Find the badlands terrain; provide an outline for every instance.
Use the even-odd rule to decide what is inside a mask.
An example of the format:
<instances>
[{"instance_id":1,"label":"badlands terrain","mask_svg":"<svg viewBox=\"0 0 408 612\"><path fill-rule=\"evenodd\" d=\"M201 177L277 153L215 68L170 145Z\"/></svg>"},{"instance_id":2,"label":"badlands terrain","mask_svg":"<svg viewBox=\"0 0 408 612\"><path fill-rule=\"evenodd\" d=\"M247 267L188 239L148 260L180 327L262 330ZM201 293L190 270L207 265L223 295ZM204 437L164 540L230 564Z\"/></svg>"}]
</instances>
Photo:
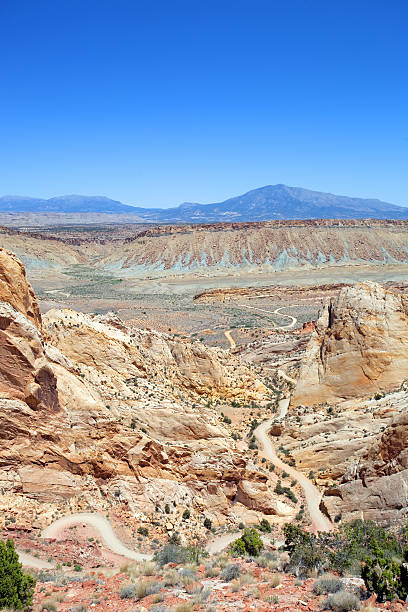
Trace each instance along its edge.
<instances>
[{"instance_id":1,"label":"badlands terrain","mask_svg":"<svg viewBox=\"0 0 408 612\"><path fill-rule=\"evenodd\" d=\"M0 240L0 527L3 537L12 536L23 564L39 574L33 603L36 610L259 610L332 610L315 585L316 571L295 571L282 547L286 523L329 534L355 520L374 521L399 538L408 517L408 298L405 287L408 240L406 221L306 221L166 227L104 226L1 229ZM228 546L249 526L260 525L265 550L262 558L243 557L236 561L234 584L223 571L229 565ZM189 565L162 568L160 554L169 541L181 550L200 551ZM350 569L341 579L341 588L363 599L351 609L369 605L361 578ZM136 588L137 581L149 586L143 597L125 596L123 588ZM404 602L375 603L375 596L369 601L379 609L404 610Z\"/></svg>"}]
</instances>

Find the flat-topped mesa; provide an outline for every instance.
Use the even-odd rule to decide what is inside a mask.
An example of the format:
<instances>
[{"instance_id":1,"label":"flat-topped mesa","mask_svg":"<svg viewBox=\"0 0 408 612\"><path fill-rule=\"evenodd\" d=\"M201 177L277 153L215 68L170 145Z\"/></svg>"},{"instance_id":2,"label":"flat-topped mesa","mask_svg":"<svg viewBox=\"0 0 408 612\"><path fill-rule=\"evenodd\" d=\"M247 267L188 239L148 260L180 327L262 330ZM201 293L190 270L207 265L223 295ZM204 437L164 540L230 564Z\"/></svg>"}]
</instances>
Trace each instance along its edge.
<instances>
[{"instance_id":1,"label":"flat-topped mesa","mask_svg":"<svg viewBox=\"0 0 408 612\"><path fill-rule=\"evenodd\" d=\"M376 283L367 282L342 289L338 297L323 310L318 320L301 367L298 382L291 401L292 406L304 405L309 406L324 403L336 403L342 399L369 396L379 392L386 392L397 389L408 376L408 297L388 291Z\"/></svg>"}]
</instances>

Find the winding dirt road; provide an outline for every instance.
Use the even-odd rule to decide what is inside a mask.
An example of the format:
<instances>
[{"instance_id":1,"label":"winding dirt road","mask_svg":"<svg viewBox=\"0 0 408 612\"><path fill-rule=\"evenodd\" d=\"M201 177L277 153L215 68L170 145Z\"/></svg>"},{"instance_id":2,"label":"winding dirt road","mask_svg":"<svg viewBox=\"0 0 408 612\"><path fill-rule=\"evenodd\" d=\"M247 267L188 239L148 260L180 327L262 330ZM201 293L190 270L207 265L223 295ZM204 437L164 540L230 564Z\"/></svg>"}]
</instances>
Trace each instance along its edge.
<instances>
[{"instance_id":1,"label":"winding dirt road","mask_svg":"<svg viewBox=\"0 0 408 612\"><path fill-rule=\"evenodd\" d=\"M150 560L153 555L143 554L135 551L126 547L119 539L114 532L110 523L105 517L98 514L90 513L77 513L77 514L66 516L54 522L42 531L41 538L58 538L60 532L68 527L81 523L87 524L93 527L99 534L105 545L113 552L127 558L139 561Z\"/></svg>"},{"instance_id":2,"label":"winding dirt road","mask_svg":"<svg viewBox=\"0 0 408 612\"><path fill-rule=\"evenodd\" d=\"M277 466L291 475L294 479L298 481L304 492L306 502L311 519L314 531L329 531L334 528L328 518L321 512L319 507L322 495L316 486L300 472L295 469L284 462L277 456L275 449L268 434L275 419L271 418L259 425L254 434L260 445L262 455L273 462ZM280 401L280 407L279 418L285 418L289 403L289 398Z\"/></svg>"},{"instance_id":3,"label":"winding dirt road","mask_svg":"<svg viewBox=\"0 0 408 612\"><path fill-rule=\"evenodd\" d=\"M329 520L320 510L319 506L321 498L321 493L303 474L282 461L277 455L268 433L275 418L271 418L259 425L254 434L262 449L261 454L285 471L298 481L304 492L307 505L312 522L313 530L318 531L330 531L333 527ZM152 560L153 555L140 553L126 547L115 534L109 521L102 515L91 513L79 513L63 517L54 522L42 531L41 537L58 539L64 529L77 524L86 524L92 526L98 533L106 546L113 552L126 558L138 561ZM239 536L241 532L236 532L222 535L209 542L206 547L207 552L214 555L225 548ZM52 569L54 565L24 552L18 549L20 561L24 566L39 569ZM282 419L286 416L290 399L285 398L280 400L278 418Z\"/></svg>"},{"instance_id":4,"label":"winding dirt road","mask_svg":"<svg viewBox=\"0 0 408 612\"><path fill-rule=\"evenodd\" d=\"M263 312L270 314L279 315L291 319L291 323L286 326L279 326L275 324L276 329L283 331L291 329L295 326L297 322L297 318L291 315L284 313L279 312L284 308L287 308L288 306L279 307L272 311L260 308L247 305L241 304L242 307ZM296 306L295 304L290 306Z\"/></svg>"}]
</instances>

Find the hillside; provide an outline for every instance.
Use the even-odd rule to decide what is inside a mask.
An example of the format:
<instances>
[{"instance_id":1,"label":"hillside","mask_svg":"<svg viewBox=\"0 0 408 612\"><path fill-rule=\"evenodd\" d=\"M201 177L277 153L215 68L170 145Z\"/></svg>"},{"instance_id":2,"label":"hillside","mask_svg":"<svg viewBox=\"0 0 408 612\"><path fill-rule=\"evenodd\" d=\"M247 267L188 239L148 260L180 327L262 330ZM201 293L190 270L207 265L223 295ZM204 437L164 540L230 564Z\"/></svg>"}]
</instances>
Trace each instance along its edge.
<instances>
[{"instance_id":1,"label":"hillside","mask_svg":"<svg viewBox=\"0 0 408 612\"><path fill-rule=\"evenodd\" d=\"M157 277L190 275L206 275L211 271L212 276L258 271L264 273L291 270L302 270L364 265L383 266L389 264L406 264L408 260L408 221L352 220L334 220L306 221L276 221L246 224L227 224L158 226L142 231L126 229L126 239L116 236L100 227L87 234L79 228L65 239L66 232L28 233L0 227L0 246L14 251L30 270L63 270L73 265L92 266L93 270L124 279L143 278L153 273Z\"/></svg>"},{"instance_id":2,"label":"hillside","mask_svg":"<svg viewBox=\"0 0 408 612\"><path fill-rule=\"evenodd\" d=\"M43 199L14 196L4 196L0 198L0 212L11 214L27 213L39 215L65 214L70 215L79 213L112 215L111 221L115 223L124 222L123 215L134 216L134 223L138 220L155 223L201 223L266 221L276 219L360 219L364 218L383 219L408 219L408 207L398 206L375 199L368 199L349 197L278 184L265 186L221 202L208 204L184 203L174 208L146 208L126 205L102 196L90 196L72 195ZM13 225L14 221L12 217L2 222ZM45 216L41 224L51 223ZM30 219L31 224L36 225L35 219ZM79 221L67 219L70 223ZM24 224L20 217L20 223Z\"/></svg>"}]
</instances>

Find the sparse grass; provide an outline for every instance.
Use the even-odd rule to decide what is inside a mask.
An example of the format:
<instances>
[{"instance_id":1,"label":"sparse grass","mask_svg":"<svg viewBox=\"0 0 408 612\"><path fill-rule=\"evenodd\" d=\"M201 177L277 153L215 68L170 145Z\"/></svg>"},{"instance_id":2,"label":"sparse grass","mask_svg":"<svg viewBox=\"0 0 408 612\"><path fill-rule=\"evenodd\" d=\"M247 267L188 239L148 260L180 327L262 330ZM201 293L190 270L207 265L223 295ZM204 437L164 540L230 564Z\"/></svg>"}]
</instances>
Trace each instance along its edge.
<instances>
[{"instance_id":1,"label":"sparse grass","mask_svg":"<svg viewBox=\"0 0 408 612\"><path fill-rule=\"evenodd\" d=\"M185 589L194 584L196 581L195 577L192 576L187 574L181 576L181 581Z\"/></svg>"},{"instance_id":2,"label":"sparse grass","mask_svg":"<svg viewBox=\"0 0 408 612\"><path fill-rule=\"evenodd\" d=\"M212 565L207 565L205 569L205 577L209 578L213 578L218 576L220 573L220 568L211 566Z\"/></svg>"},{"instance_id":3,"label":"sparse grass","mask_svg":"<svg viewBox=\"0 0 408 612\"><path fill-rule=\"evenodd\" d=\"M230 582L235 579L236 579L240 576L241 572L240 566L238 564L234 564L230 563L224 567L221 573L221 580L225 581L226 582Z\"/></svg>"},{"instance_id":4,"label":"sparse grass","mask_svg":"<svg viewBox=\"0 0 408 612\"><path fill-rule=\"evenodd\" d=\"M119 591L119 597L122 599L134 599L135 597L135 585L131 584L127 584L129 585L124 585Z\"/></svg>"},{"instance_id":5,"label":"sparse grass","mask_svg":"<svg viewBox=\"0 0 408 612\"><path fill-rule=\"evenodd\" d=\"M194 609L192 604L188 603L185 603L178 606L175 608L175 612L193 612Z\"/></svg>"},{"instance_id":6,"label":"sparse grass","mask_svg":"<svg viewBox=\"0 0 408 612\"><path fill-rule=\"evenodd\" d=\"M332 610L335 612L350 612L356 610L360 610L361 606L360 601L356 595L350 592L343 590L331 595L324 601L323 606L325 609Z\"/></svg>"},{"instance_id":7,"label":"sparse grass","mask_svg":"<svg viewBox=\"0 0 408 612\"><path fill-rule=\"evenodd\" d=\"M175 570L170 570L164 574L163 581L164 586L175 586L180 583L180 578L179 573Z\"/></svg>"},{"instance_id":8,"label":"sparse grass","mask_svg":"<svg viewBox=\"0 0 408 612\"><path fill-rule=\"evenodd\" d=\"M279 601L279 599L277 595L273 594L267 594L263 599L265 602L270 603L276 605L278 605Z\"/></svg>"},{"instance_id":9,"label":"sparse grass","mask_svg":"<svg viewBox=\"0 0 408 612\"><path fill-rule=\"evenodd\" d=\"M199 605L207 601L210 596L213 590L209 587L204 587L206 588L201 589L199 593L197 593L195 599L194 597L193 604L195 605Z\"/></svg>"},{"instance_id":10,"label":"sparse grass","mask_svg":"<svg viewBox=\"0 0 408 612\"><path fill-rule=\"evenodd\" d=\"M269 585L271 588L275 588L281 584L281 576L278 574L273 574L269 583Z\"/></svg>"},{"instance_id":11,"label":"sparse grass","mask_svg":"<svg viewBox=\"0 0 408 612\"><path fill-rule=\"evenodd\" d=\"M139 565L140 574L144 576L152 576L155 572L156 568L156 564L154 562L150 561L146 561Z\"/></svg>"},{"instance_id":12,"label":"sparse grass","mask_svg":"<svg viewBox=\"0 0 408 612\"><path fill-rule=\"evenodd\" d=\"M157 593L156 595L155 593L152 599L152 604L156 604L161 602L163 600L164 596L162 593Z\"/></svg>"},{"instance_id":13,"label":"sparse grass","mask_svg":"<svg viewBox=\"0 0 408 612\"><path fill-rule=\"evenodd\" d=\"M343 585L341 580L340 580L335 576L331 574L323 574L313 585L313 592L318 595L331 593L335 593L341 590Z\"/></svg>"},{"instance_id":14,"label":"sparse grass","mask_svg":"<svg viewBox=\"0 0 408 612\"><path fill-rule=\"evenodd\" d=\"M248 591L254 598L259 599L260 597L260 591L258 587L256 586L252 586L254 587L250 587L249 591Z\"/></svg>"}]
</instances>

